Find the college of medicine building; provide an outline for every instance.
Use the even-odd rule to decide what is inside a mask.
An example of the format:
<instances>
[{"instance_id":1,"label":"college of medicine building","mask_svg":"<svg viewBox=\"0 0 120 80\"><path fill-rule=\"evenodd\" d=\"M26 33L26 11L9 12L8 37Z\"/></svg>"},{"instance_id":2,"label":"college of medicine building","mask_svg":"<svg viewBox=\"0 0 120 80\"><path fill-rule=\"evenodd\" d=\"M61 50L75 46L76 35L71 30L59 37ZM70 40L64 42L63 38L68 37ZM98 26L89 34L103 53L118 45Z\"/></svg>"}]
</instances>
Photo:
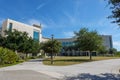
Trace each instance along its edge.
<instances>
[{"instance_id":1,"label":"college of medicine building","mask_svg":"<svg viewBox=\"0 0 120 80\"><path fill-rule=\"evenodd\" d=\"M49 40L49 38L46 38L42 37L41 31L42 33L42 29L41 25L39 25L33 24L32 26L30 25L25 24L14 20L8 19L6 20L2 23L2 28L0 29L0 33L4 38L6 36L4 31L6 30L10 30L13 31L15 29L22 32L27 32L29 37L33 37L32 38L39 41L40 42L45 42ZM113 48L112 37L111 35L100 35L103 39L103 44L106 48L106 49L110 50L108 49ZM74 41L77 39L74 38L65 38L61 39L56 39L62 43L62 47L68 46L66 47L74 45ZM77 52L77 55L80 55L80 51L70 50L72 51L68 50L66 53L68 55L76 55ZM62 53L65 53L63 49L62 51L61 49L61 53L58 55L65 55Z\"/></svg>"}]
</instances>

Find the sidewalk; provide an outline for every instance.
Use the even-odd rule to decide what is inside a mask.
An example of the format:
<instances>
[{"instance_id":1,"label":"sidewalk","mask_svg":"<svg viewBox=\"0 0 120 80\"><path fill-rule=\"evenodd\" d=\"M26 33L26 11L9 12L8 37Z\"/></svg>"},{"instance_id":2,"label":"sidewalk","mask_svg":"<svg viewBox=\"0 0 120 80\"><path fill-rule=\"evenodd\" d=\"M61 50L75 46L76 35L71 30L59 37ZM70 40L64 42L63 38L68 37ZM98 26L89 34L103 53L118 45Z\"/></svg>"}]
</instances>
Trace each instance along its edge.
<instances>
[{"instance_id":1,"label":"sidewalk","mask_svg":"<svg viewBox=\"0 0 120 80\"><path fill-rule=\"evenodd\" d=\"M0 71L0 80L59 80L57 79L44 74L30 70L15 70L11 71Z\"/></svg>"},{"instance_id":2,"label":"sidewalk","mask_svg":"<svg viewBox=\"0 0 120 80\"><path fill-rule=\"evenodd\" d=\"M34 60L27 62L25 62L17 65L1 68L0 69L0 75L1 75L1 71L8 71L21 70L25 71L23 70L33 71L37 73L47 75L48 77L50 76L52 78L57 79L61 79L65 77L74 77L78 76L82 74L93 77L92 75L96 76L94 77L98 76L102 76L100 75L104 76L101 74L111 74L113 76L117 76L119 74L120 64L120 59L113 59L109 60L105 60L99 61L90 62L79 64L67 66L51 66L43 65L41 61L42 60ZM109 76L111 75L106 75L106 77ZM1 79L2 76L0 76ZM4 75L3 77L5 77Z\"/></svg>"}]
</instances>

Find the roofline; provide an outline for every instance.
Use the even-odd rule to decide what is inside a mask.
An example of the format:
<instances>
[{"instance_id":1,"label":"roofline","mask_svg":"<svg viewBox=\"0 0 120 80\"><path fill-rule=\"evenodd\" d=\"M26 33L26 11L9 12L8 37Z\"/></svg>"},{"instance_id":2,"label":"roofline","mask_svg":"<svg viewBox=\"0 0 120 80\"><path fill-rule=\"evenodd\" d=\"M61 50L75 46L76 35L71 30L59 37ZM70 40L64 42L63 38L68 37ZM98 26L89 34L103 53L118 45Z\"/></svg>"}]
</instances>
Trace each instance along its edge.
<instances>
[{"instance_id":1,"label":"roofline","mask_svg":"<svg viewBox=\"0 0 120 80\"><path fill-rule=\"evenodd\" d=\"M34 27L36 26L32 26L35 24L30 25L23 22L18 21L8 18L7 19L2 22L4 22L10 20L23 24L29 26ZM42 28L41 25L40 23L40 28ZM37 25L36 23L35 25ZM38 28L37 26L36 28Z\"/></svg>"}]
</instances>

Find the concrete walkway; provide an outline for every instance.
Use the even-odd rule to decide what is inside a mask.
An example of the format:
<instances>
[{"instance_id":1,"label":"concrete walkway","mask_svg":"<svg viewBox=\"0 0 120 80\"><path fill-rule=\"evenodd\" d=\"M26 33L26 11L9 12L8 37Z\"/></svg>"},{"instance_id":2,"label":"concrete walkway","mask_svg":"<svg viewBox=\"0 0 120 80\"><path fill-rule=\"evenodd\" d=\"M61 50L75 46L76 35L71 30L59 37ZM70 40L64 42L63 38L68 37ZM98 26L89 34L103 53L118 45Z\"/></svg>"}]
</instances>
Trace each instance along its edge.
<instances>
[{"instance_id":1,"label":"concrete walkway","mask_svg":"<svg viewBox=\"0 0 120 80\"><path fill-rule=\"evenodd\" d=\"M5 77L6 76L2 76L5 71L14 71L21 70L25 72L25 71L28 72L25 70L36 72L36 73L38 72L43 75L43 74L47 76L49 78L49 77L53 78L50 80L58 79L63 79L63 78L67 80L85 80L87 77L87 80L90 79L88 80L107 80L108 76L109 76L111 80L120 80L119 70L120 68L120 59L115 59L107 60L97 61L84 63L75 65L67 66L49 66L43 65L40 59L35 59L37 60L30 60L32 61L22 63L17 65L1 68L0 69L0 80L1 80L1 77ZM28 80L26 79L21 79L24 80ZM44 80L42 79L38 79L39 80ZM115 77L114 78L114 79L111 78ZM38 80L36 79L34 79L34 80ZM43 79L45 80L47 80L47 79ZM9 80L11 80L10 78ZM17 78L16 80L18 80ZM95 76L95 79L94 78ZM49 80L51 79L48 79Z\"/></svg>"},{"instance_id":2,"label":"concrete walkway","mask_svg":"<svg viewBox=\"0 0 120 80\"><path fill-rule=\"evenodd\" d=\"M12 70L10 71L1 71L0 74L0 80L58 80L55 78L51 77L44 74L42 74L38 72L30 70Z\"/></svg>"}]
</instances>

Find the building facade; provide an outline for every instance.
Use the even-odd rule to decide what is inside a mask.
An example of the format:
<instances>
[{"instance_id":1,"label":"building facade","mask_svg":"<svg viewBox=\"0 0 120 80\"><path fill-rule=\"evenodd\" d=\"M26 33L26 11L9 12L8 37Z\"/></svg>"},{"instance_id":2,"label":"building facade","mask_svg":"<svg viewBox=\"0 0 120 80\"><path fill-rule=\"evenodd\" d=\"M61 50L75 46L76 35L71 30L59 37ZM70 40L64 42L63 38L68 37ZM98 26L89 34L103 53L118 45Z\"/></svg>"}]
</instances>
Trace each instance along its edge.
<instances>
[{"instance_id":1,"label":"building facade","mask_svg":"<svg viewBox=\"0 0 120 80\"><path fill-rule=\"evenodd\" d=\"M2 27L2 29L0 31L2 36L5 37L6 36L4 31L6 30L10 30L11 31L15 29L22 32L27 32L29 37L33 37L32 38L39 41L40 42L44 42L42 43L49 41L47 40L51 40L48 38L42 37L42 32L41 34L42 28L41 30L41 25L36 25L34 24L33 26L29 25L16 21L9 19L7 19L7 20L3 22ZM110 48L113 48L112 37L111 35L100 35L103 39L103 44L108 51ZM65 38L61 39L55 39L61 42L62 43L62 47L66 47L67 45L67 47L75 45L75 42L73 42L77 39L75 38ZM70 49L72 50L67 50L67 52L64 51L64 49L62 49L60 55L69 55L67 56L71 55L76 56L82 55L83 52L80 52L80 50L76 50ZM87 55L89 54L87 53L83 53ZM63 54L64 53L66 54Z\"/></svg>"},{"instance_id":2,"label":"building facade","mask_svg":"<svg viewBox=\"0 0 120 80\"><path fill-rule=\"evenodd\" d=\"M102 45L103 43L103 47L104 45L107 50L111 49L109 48L113 48L112 37L111 35L99 35L102 37L103 41ZM62 46L72 46L76 43L73 42L77 39L73 38L65 38L61 39L56 39L62 43Z\"/></svg>"},{"instance_id":3,"label":"building facade","mask_svg":"<svg viewBox=\"0 0 120 80\"><path fill-rule=\"evenodd\" d=\"M61 39L56 39L63 44L61 45L63 46L71 46L75 45L74 41L77 39L74 38L65 38Z\"/></svg>"},{"instance_id":4,"label":"building facade","mask_svg":"<svg viewBox=\"0 0 120 80\"><path fill-rule=\"evenodd\" d=\"M13 31L15 29L22 32L27 32L29 37L33 37L32 38L39 41L40 42L42 42L42 38L41 29L41 25L39 25L33 24L33 26L29 25L16 21L9 19L7 19L7 20L3 22L2 27L1 34L4 38L5 34L5 32L3 31L8 30Z\"/></svg>"},{"instance_id":5,"label":"building facade","mask_svg":"<svg viewBox=\"0 0 120 80\"><path fill-rule=\"evenodd\" d=\"M113 48L112 37L111 35L101 35L101 36L103 40L103 44L108 51L110 49Z\"/></svg>"},{"instance_id":6,"label":"building facade","mask_svg":"<svg viewBox=\"0 0 120 80\"><path fill-rule=\"evenodd\" d=\"M84 52L79 50L80 49L73 50L75 49L71 49L65 50L64 46L65 47L74 46L75 44L75 42L76 38L65 38L61 39L56 39L62 43L62 49L60 55L71 56L86 56L84 55L88 56L90 54L88 52ZM111 35L99 35L102 37L103 41L102 45L103 43L103 47L104 45L107 51L108 50L112 48L113 48L112 37ZM96 52L93 52L93 55L96 55Z\"/></svg>"}]
</instances>

